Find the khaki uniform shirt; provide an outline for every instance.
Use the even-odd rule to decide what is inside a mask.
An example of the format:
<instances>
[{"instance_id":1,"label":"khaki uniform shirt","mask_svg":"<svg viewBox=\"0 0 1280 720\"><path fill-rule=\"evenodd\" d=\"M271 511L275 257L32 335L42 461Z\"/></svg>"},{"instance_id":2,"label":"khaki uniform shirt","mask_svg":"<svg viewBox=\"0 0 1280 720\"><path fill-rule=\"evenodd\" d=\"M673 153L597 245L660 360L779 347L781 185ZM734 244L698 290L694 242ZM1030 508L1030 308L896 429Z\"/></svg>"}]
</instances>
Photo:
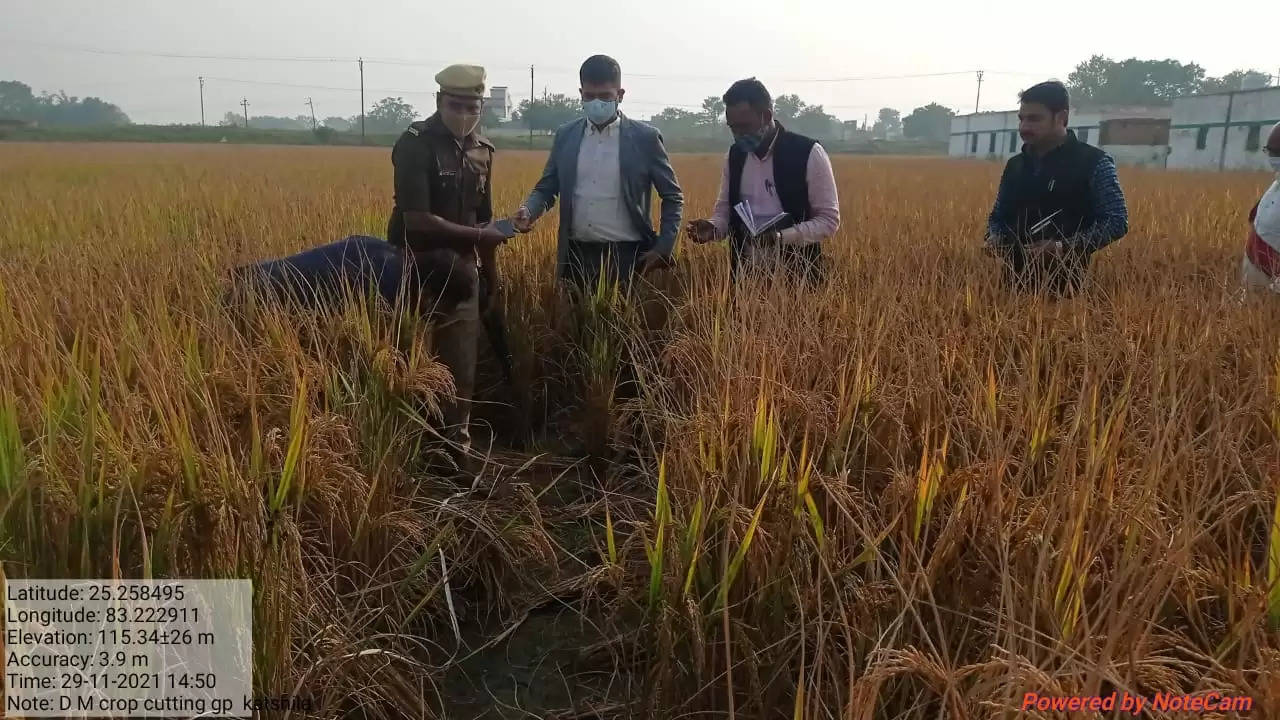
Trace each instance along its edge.
<instances>
[{"instance_id":1,"label":"khaki uniform shirt","mask_svg":"<svg viewBox=\"0 0 1280 720\"><path fill-rule=\"evenodd\" d=\"M408 231L404 222L404 211L425 211L454 223L471 226L487 223L492 219L491 179L494 147L490 141L475 132L459 142L442 123L437 112L425 120L412 123L396 142L392 152L395 201L387 229L388 242L420 251L443 246L422 233Z\"/></svg>"}]
</instances>

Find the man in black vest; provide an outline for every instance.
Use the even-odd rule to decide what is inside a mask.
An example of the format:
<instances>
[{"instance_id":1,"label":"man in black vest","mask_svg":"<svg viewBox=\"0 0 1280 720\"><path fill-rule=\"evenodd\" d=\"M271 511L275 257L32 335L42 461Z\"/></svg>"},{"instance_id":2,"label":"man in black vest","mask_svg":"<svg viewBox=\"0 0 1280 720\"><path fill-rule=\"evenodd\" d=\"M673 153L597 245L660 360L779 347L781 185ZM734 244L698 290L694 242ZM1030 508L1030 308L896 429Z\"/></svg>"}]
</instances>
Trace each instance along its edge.
<instances>
[{"instance_id":1,"label":"man in black vest","mask_svg":"<svg viewBox=\"0 0 1280 720\"><path fill-rule=\"evenodd\" d=\"M711 218L690 221L685 230L695 242L704 243L729 236L731 265L735 279L741 267L769 271L783 267L791 278L817 285L823 278L822 240L835 234L840 222L838 197L830 159L821 145L812 139L787 130L774 118L771 95L760 81L752 78L735 82L723 96L727 123L735 138L726 158L719 195ZM784 211L788 218L771 229L752 233L737 207L745 201L757 230Z\"/></svg>"},{"instance_id":2,"label":"man in black vest","mask_svg":"<svg viewBox=\"0 0 1280 720\"><path fill-rule=\"evenodd\" d=\"M1044 291L1057 296L1071 296L1081 289L1092 253L1127 234L1129 217L1113 159L1099 149L1082 142L1068 128L1069 98L1065 86L1056 80L1035 85L1020 94L1019 132L1024 144L1021 153L1007 162L988 223L987 246L989 252L1002 260L1005 284L1022 291Z\"/></svg>"}]
</instances>

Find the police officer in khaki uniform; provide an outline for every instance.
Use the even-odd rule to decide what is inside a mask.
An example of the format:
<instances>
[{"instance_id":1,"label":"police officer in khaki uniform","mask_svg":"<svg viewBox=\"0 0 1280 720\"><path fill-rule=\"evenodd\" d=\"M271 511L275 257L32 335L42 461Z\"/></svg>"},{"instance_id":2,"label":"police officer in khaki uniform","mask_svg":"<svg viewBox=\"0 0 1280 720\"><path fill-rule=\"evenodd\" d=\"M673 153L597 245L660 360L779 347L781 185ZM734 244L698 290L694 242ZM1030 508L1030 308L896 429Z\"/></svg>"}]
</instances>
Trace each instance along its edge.
<instances>
[{"instance_id":1,"label":"police officer in khaki uniform","mask_svg":"<svg viewBox=\"0 0 1280 720\"><path fill-rule=\"evenodd\" d=\"M435 318L433 343L438 357L452 372L457 394L442 407L452 459L463 469L470 449L470 412L480 332L480 272L484 272L490 292L498 286L493 251L507 239L492 223L491 175L494 146L476 132L481 116L485 86L485 69L471 65L451 65L437 74L437 111L426 120L413 122L397 141L393 150L395 204L388 226L388 242L411 250L418 277L428 293L427 303Z\"/></svg>"}]
</instances>

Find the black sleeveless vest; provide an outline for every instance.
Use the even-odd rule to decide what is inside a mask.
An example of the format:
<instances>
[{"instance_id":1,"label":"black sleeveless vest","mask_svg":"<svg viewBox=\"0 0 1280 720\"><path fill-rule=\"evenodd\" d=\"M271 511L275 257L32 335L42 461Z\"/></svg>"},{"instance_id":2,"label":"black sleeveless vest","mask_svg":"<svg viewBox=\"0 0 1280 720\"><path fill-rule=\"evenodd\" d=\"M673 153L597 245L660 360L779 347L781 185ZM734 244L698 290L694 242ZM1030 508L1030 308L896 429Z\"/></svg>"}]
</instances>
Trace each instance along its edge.
<instances>
[{"instance_id":1,"label":"black sleeveless vest","mask_svg":"<svg viewBox=\"0 0 1280 720\"><path fill-rule=\"evenodd\" d=\"M1033 262L1026 256L1023 247L1039 242L1065 240L1093 223L1093 205L1089 182L1098 163L1104 155L1102 151L1078 140L1073 131L1069 131L1066 142L1042 158L1033 159L1026 150L1009 161L1005 173L1010 200L1002 209L1000 221L1015 232L1014 244L1007 250L1006 281L1016 288L1024 290L1046 289L1055 295L1069 296L1079 292L1083 285L1090 258L1087 252L1072 249L1058 263ZM1032 229L1045 218L1050 218L1045 227L1033 233Z\"/></svg>"},{"instance_id":2,"label":"black sleeveless vest","mask_svg":"<svg viewBox=\"0 0 1280 720\"><path fill-rule=\"evenodd\" d=\"M773 149L773 182L783 210L791 215L793 221L798 224L812 218L807 181L807 162L816 140L788 131L778 123L778 132ZM730 236L735 253L746 239L745 226L732 208L741 201L741 178L747 153L735 145L730 148L728 160L729 172Z\"/></svg>"},{"instance_id":3,"label":"black sleeveless vest","mask_svg":"<svg viewBox=\"0 0 1280 720\"><path fill-rule=\"evenodd\" d=\"M1070 237L1093 222L1093 210L1089 182L1098 163L1104 155L1102 151L1078 140L1073 131L1069 131L1066 142L1042 158L1033 161L1026 150L1010 160L1006 171L1012 193L1011 201L1003 210L1002 221L1015 232L1019 244L1048 240L1060 240ZM1052 215L1051 219L1044 229L1032 236L1029 232L1038 222Z\"/></svg>"}]
</instances>

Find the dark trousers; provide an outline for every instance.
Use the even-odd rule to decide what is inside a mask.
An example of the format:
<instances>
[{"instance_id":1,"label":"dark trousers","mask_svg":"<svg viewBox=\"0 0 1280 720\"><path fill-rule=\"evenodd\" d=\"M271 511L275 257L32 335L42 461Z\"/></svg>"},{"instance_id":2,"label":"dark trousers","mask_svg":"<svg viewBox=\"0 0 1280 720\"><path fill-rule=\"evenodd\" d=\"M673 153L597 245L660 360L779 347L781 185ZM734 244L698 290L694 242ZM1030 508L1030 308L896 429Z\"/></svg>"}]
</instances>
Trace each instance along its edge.
<instances>
[{"instance_id":1,"label":"dark trousers","mask_svg":"<svg viewBox=\"0 0 1280 720\"><path fill-rule=\"evenodd\" d=\"M597 305L590 300L604 282L605 293L611 292L610 287L616 283L621 294L629 297L633 286L641 244L637 242L584 242L569 240L565 280L568 286L575 319L577 340L583 352L590 352L594 344L602 340L618 353L613 398L615 402L634 398L639 391L634 364L625 342L625 331L607 317L601 318L591 311Z\"/></svg>"},{"instance_id":2,"label":"dark trousers","mask_svg":"<svg viewBox=\"0 0 1280 720\"><path fill-rule=\"evenodd\" d=\"M769 274L781 272L786 279L811 287L821 286L826 281L826 263L820 242L801 246L782 245L776 248L753 246L735 243L731 249L731 274L735 283L745 275Z\"/></svg>"},{"instance_id":3,"label":"dark trousers","mask_svg":"<svg viewBox=\"0 0 1280 720\"><path fill-rule=\"evenodd\" d=\"M568 244L568 265L565 278L571 286L587 294L594 293L603 276L606 283L619 283L625 291L629 287L636 270L637 259L640 253L640 242L585 242L570 240Z\"/></svg>"},{"instance_id":4,"label":"dark trousers","mask_svg":"<svg viewBox=\"0 0 1280 720\"><path fill-rule=\"evenodd\" d=\"M1059 257L1038 256L1034 258L1029 257L1023 245L1011 245L1000 249L1002 263L1002 282L1009 289L1022 293L1044 293L1053 297L1068 298L1078 294L1083 288L1090 258L1088 254L1069 250Z\"/></svg>"}]
</instances>

